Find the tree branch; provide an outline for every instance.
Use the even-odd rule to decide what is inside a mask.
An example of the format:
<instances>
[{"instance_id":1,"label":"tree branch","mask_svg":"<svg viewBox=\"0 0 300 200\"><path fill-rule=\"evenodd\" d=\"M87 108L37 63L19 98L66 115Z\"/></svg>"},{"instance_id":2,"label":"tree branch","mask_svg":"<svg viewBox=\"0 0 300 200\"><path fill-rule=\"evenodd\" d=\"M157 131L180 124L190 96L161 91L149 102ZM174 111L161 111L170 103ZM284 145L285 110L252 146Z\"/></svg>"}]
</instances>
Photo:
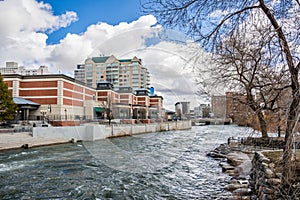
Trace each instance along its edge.
<instances>
[{"instance_id":1,"label":"tree branch","mask_svg":"<svg viewBox=\"0 0 300 200\"><path fill-rule=\"evenodd\" d=\"M225 22L231 18L236 15L238 15L248 10L251 10L257 8L261 8L258 6L249 6L251 7L246 7L233 13L231 13L224 17L221 21L211 33L206 36L209 38L217 32L218 32L218 30L222 27Z\"/></svg>"}]
</instances>

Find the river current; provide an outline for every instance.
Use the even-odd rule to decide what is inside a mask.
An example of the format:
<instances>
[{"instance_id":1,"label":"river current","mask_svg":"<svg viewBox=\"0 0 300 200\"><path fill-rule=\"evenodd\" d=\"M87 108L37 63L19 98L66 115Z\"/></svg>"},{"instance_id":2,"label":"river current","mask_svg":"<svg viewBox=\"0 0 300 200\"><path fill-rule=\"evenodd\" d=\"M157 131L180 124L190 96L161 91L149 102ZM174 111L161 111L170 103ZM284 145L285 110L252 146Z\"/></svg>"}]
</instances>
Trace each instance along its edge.
<instances>
[{"instance_id":1,"label":"river current","mask_svg":"<svg viewBox=\"0 0 300 200\"><path fill-rule=\"evenodd\" d=\"M59 145L22 150L15 150L0 152L0 199L154 199L227 199L229 194L224 187L231 178L222 172L218 161L206 156L208 152L222 143L226 143L228 137L235 136L247 136L252 131L244 127L230 126L197 126L190 130L161 132L89 142Z\"/></svg>"}]
</instances>

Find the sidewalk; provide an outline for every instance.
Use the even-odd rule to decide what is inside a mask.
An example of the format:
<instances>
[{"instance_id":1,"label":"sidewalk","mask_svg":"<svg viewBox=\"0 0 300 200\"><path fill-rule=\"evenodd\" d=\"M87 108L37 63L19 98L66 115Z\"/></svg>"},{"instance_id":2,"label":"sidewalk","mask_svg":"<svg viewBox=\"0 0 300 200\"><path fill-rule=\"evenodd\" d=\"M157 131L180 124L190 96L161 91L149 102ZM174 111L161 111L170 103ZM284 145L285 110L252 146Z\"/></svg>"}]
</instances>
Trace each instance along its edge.
<instances>
[{"instance_id":1,"label":"sidewalk","mask_svg":"<svg viewBox=\"0 0 300 200\"><path fill-rule=\"evenodd\" d=\"M4 150L22 148L30 148L34 147L51 145L58 144L67 143L71 141L64 139L43 138L35 138L31 136L29 132L20 132L18 133L0 133L0 151Z\"/></svg>"}]
</instances>

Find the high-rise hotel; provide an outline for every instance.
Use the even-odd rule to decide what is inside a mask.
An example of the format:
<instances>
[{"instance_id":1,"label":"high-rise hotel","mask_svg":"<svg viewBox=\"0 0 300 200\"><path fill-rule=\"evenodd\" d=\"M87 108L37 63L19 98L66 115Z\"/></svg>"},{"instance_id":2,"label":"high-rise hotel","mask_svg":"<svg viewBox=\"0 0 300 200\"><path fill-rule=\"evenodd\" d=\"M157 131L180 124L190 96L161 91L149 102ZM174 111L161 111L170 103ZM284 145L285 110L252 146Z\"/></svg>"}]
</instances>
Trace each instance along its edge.
<instances>
[{"instance_id":1,"label":"high-rise hotel","mask_svg":"<svg viewBox=\"0 0 300 200\"><path fill-rule=\"evenodd\" d=\"M150 82L150 78L149 74L148 69L142 66L142 60L135 57L131 59L118 59L112 55L110 56L106 56L87 58L83 64L79 64L74 72L75 79L81 81L85 83L91 87L97 87L97 83L100 83L104 81L110 82L114 87L116 91L121 87L131 87L135 91L141 89L149 89Z\"/></svg>"}]
</instances>

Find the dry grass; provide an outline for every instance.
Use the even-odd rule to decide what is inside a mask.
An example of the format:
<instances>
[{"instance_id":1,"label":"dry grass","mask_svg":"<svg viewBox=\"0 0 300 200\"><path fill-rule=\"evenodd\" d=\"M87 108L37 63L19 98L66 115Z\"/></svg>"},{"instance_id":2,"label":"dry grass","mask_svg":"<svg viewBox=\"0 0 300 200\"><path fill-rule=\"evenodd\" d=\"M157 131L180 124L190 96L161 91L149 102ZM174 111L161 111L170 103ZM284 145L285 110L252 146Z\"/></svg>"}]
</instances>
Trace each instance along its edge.
<instances>
[{"instance_id":1,"label":"dry grass","mask_svg":"<svg viewBox=\"0 0 300 200\"><path fill-rule=\"evenodd\" d=\"M261 152L265 155L264 156L271 160L271 162L273 162L274 163L282 160L282 157L283 151L267 151L265 152ZM298 148L296 151L296 160L300 161L300 151Z\"/></svg>"},{"instance_id":2,"label":"dry grass","mask_svg":"<svg viewBox=\"0 0 300 200\"><path fill-rule=\"evenodd\" d=\"M262 152L262 153L266 158L270 159L272 163L277 163L277 162L282 160L282 157L283 151L265 151L267 152Z\"/></svg>"}]
</instances>

